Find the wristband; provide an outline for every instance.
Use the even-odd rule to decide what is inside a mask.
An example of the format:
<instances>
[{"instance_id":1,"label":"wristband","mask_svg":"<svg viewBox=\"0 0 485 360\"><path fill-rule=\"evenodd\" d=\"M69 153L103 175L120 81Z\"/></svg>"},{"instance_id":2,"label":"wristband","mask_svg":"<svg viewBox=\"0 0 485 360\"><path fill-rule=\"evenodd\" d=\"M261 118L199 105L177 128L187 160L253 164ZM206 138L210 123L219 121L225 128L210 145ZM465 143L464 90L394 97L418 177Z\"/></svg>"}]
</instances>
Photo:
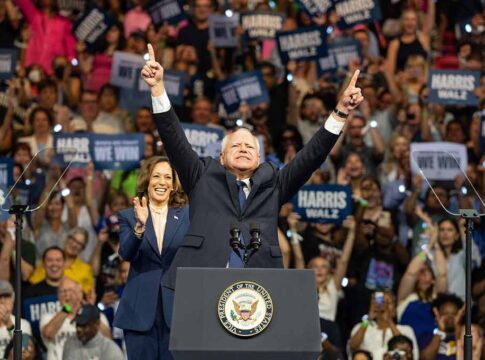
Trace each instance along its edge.
<instances>
[{"instance_id":1,"label":"wristband","mask_svg":"<svg viewBox=\"0 0 485 360\"><path fill-rule=\"evenodd\" d=\"M66 303L67 304L64 304L62 308L62 312L66 313L67 314L71 314L73 310L72 306Z\"/></svg>"},{"instance_id":2,"label":"wristband","mask_svg":"<svg viewBox=\"0 0 485 360\"><path fill-rule=\"evenodd\" d=\"M437 328L436 328L433 330L433 334L438 336L443 340L445 339L447 335L446 333L442 331Z\"/></svg>"},{"instance_id":3,"label":"wristband","mask_svg":"<svg viewBox=\"0 0 485 360\"><path fill-rule=\"evenodd\" d=\"M348 118L349 114L350 113L346 113L341 111L336 108L333 111L336 115L342 118Z\"/></svg>"},{"instance_id":4,"label":"wristband","mask_svg":"<svg viewBox=\"0 0 485 360\"><path fill-rule=\"evenodd\" d=\"M10 334L14 331L15 327L15 326L13 323L11 326L7 328L7 330Z\"/></svg>"},{"instance_id":5,"label":"wristband","mask_svg":"<svg viewBox=\"0 0 485 360\"><path fill-rule=\"evenodd\" d=\"M426 261L427 259L427 255L425 251L420 251L422 252L419 252L417 256L423 261Z\"/></svg>"},{"instance_id":6,"label":"wristband","mask_svg":"<svg viewBox=\"0 0 485 360\"><path fill-rule=\"evenodd\" d=\"M368 315L364 315L361 320L361 327L366 328L370 325L369 324Z\"/></svg>"}]
</instances>

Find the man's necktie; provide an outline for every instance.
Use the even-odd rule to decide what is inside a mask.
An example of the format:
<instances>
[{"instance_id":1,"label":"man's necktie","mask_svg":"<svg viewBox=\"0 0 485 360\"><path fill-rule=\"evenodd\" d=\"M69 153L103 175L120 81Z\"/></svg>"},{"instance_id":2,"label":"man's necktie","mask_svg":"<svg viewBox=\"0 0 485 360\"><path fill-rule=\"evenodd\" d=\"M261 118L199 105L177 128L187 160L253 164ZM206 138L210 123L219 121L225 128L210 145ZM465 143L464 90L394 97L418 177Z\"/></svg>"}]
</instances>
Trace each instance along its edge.
<instances>
[{"instance_id":1,"label":"man's necktie","mask_svg":"<svg viewBox=\"0 0 485 360\"><path fill-rule=\"evenodd\" d=\"M243 210L245 202L246 202L246 195L244 191L244 187L248 185L242 181L237 181L238 193L239 203L241 212ZM233 251L231 251L229 261L228 267L231 268L244 268L244 264L240 257ZM241 231L240 239L242 244L244 244L244 240ZM241 249L239 250L242 256L244 256L244 250Z\"/></svg>"}]
</instances>

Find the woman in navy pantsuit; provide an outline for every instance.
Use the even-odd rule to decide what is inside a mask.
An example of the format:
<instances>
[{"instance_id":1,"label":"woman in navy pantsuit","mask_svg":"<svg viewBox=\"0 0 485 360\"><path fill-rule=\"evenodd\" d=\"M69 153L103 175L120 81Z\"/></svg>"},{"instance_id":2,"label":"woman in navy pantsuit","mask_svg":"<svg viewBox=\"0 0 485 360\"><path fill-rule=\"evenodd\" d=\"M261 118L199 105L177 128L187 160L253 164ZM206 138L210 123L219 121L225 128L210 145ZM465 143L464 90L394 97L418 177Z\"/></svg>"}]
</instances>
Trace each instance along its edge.
<instances>
[{"instance_id":1,"label":"woman in navy pantsuit","mask_svg":"<svg viewBox=\"0 0 485 360\"><path fill-rule=\"evenodd\" d=\"M125 209L119 214L120 230L120 246L119 253L123 259L131 263L128 280L115 316L114 326L124 329L128 359L141 359L145 360L158 359L169 360L173 358L168 350L170 321L173 295L172 290L161 287L162 278L169 267L189 225L188 206L186 206L180 183L174 170L166 157L156 156L145 160L142 166L137 185L139 196L133 200L133 208Z\"/></svg>"}]
</instances>

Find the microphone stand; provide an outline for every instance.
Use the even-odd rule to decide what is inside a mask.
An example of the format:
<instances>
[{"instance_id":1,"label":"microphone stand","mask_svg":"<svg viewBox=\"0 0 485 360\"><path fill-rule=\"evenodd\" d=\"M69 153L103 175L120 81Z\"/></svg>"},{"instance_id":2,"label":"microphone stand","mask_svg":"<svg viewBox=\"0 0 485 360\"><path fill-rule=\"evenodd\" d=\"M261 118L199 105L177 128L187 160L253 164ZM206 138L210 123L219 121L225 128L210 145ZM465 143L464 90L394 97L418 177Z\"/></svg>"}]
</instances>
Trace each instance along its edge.
<instances>
[{"instance_id":1,"label":"microphone stand","mask_svg":"<svg viewBox=\"0 0 485 360\"><path fill-rule=\"evenodd\" d=\"M471 246L472 248L472 241L473 221L479 218L480 214L474 209L460 209L461 218L465 219L466 231L466 240L465 244L466 258L466 276L465 315L465 323L464 346L464 360L472 360L472 348L473 340L471 332L471 309L472 305L471 298L471 287L472 259Z\"/></svg>"},{"instance_id":2,"label":"microphone stand","mask_svg":"<svg viewBox=\"0 0 485 360\"><path fill-rule=\"evenodd\" d=\"M72 148L72 152L74 155L50 190L48 192L43 202L34 208L30 208L30 205L13 204L8 210L3 207L4 203L0 203L0 211L6 211L15 216L15 281L14 285L15 301L15 313L14 336L13 360L22 360L22 341L21 318L22 303L21 288L22 284L21 280L21 254L22 250L21 246L22 238L22 230L23 216L28 212L32 212L36 211L45 205L62 178L73 163L78 153L78 149ZM27 172L30 166L41 152L52 150L56 151L58 149L53 147L51 148L46 148L37 152L32 158L5 196L5 200L9 197Z\"/></svg>"},{"instance_id":3,"label":"microphone stand","mask_svg":"<svg viewBox=\"0 0 485 360\"><path fill-rule=\"evenodd\" d=\"M445 212L452 216L464 218L466 230L465 233L465 254L466 258L465 279L465 323L464 346L464 360L472 360L473 339L471 331L471 309L472 305L471 290L472 257L471 249L472 243L473 220L483 217L485 214L480 214L476 209L459 209L459 213L454 213L448 210L443 204L435 192L433 187L425 175L423 171L419 166L417 161L412 157L419 169L420 175L423 177L441 206ZM465 172L461 168L459 162L453 154L445 151L448 155L454 159L458 167L471 186L472 188L484 207L485 207L485 204Z\"/></svg>"},{"instance_id":4,"label":"microphone stand","mask_svg":"<svg viewBox=\"0 0 485 360\"><path fill-rule=\"evenodd\" d=\"M22 360L22 341L21 318L21 306L22 302L21 287L22 286L21 279L21 253L22 229L23 217L28 207L27 205L12 205L9 210L9 213L15 215L15 270L16 268L15 275L14 289L15 297L15 313L14 336L14 360Z\"/></svg>"}]
</instances>

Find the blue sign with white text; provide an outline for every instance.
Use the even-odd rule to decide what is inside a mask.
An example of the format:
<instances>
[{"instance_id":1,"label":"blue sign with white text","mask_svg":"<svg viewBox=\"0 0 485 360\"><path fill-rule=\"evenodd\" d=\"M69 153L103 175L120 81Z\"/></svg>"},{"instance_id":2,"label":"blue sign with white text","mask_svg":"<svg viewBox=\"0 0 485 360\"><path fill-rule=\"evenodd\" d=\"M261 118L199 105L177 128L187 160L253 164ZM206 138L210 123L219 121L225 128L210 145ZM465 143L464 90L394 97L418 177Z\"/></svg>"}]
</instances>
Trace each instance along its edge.
<instances>
[{"instance_id":1,"label":"blue sign with white text","mask_svg":"<svg viewBox=\"0 0 485 360\"><path fill-rule=\"evenodd\" d=\"M185 12L183 10L182 2L178 0L154 0L149 3L147 7L148 9L147 11L150 15L154 24L159 25L165 23L171 24L173 25L177 24L182 20L186 18Z\"/></svg>"},{"instance_id":2,"label":"blue sign with white text","mask_svg":"<svg viewBox=\"0 0 485 360\"><path fill-rule=\"evenodd\" d=\"M346 40L333 43L328 45L328 55L317 59L317 66L319 75L330 72L334 72L335 70L340 69L347 71L349 67L349 63L354 60L360 60L361 56L361 48L360 43L356 40Z\"/></svg>"},{"instance_id":3,"label":"blue sign with white text","mask_svg":"<svg viewBox=\"0 0 485 360\"><path fill-rule=\"evenodd\" d=\"M11 79L14 75L16 70L16 66L18 55L18 49L8 49L2 48L0 51L0 80L7 80Z\"/></svg>"},{"instance_id":4,"label":"blue sign with white text","mask_svg":"<svg viewBox=\"0 0 485 360\"><path fill-rule=\"evenodd\" d=\"M211 157L218 158L220 151L220 145L222 140L224 136L224 130L196 124L185 123L181 123L185 133L187 139L192 146L193 150L201 157Z\"/></svg>"},{"instance_id":5,"label":"blue sign with white text","mask_svg":"<svg viewBox=\"0 0 485 360\"><path fill-rule=\"evenodd\" d=\"M269 95L265 85L260 70L255 70L257 71L248 72L233 76L226 80L218 84L218 89L221 95L222 101L225 109L228 114L231 114L237 111L241 102L245 102L250 106L255 106L260 104L269 102Z\"/></svg>"},{"instance_id":6,"label":"blue sign with white text","mask_svg":"<svg viewBox=\"0 0 485 360\"><path fill-rule=\"evenodd\" d=\"M280 13L268 11L259 11L255 12L248 12L241 15L241 26L245 33L246 39L255 40L274 39L277 32L281 30L285 19L284 13Z\"/></svg>"},{"instance_id":7,"label":"blue sign with white text","mask_svg":"<svg viewBox=\"0 0 485 360\"><path fill-rule=\"evenodd\" d=\"M382 16L378 0L333 0L333 5L335 9L336 13L339 18L337 25L340 29L346 29L358 24L367 23L380 20Z\"/></svg>"},{"instance_id":8,"label":"blue sign with white text","mask_svg":"<svg viewBox=\"0 0 485 360\"><path fill-rule=\"evenodd\" d=\"M39 323L42 316L48 314L53 314L60 311L61 307L56 294L52 295L48 295L31 298L28 298L23 301L23 312L22 317L26 319L31 324L32 330L33 335L39 339L40 339L40 334Z\"/></svg>"},{"instance_id":9,"label":"blue sign with white text","mask_svg":"<svg viewBox=\"0 0 485 360\"><path fill-rule=\"evenodd\" d=\"M328 11L332 6L332 1L330 0L297 0L296 2L300 5L305 12L312 18L318 17L322 15L326 15Z\"/></svg>"},{"instance_id":10,"label":"blue sign with white text","mask_svg":"<svg viewBox=\"0 0 485 360\"><path fill-rule=\"evenodd\" d=\"M352 206L351 187L339 185L304 185L292 199L293 211L300 215L302 221L317 223L334 223L341 224L347 216L351 215L352 211Z\"/></svg>"},{"instance_id":11,"label":"blue sign with white text","mask_svg":"<svg viewBox=\"0 0 485 360\"><path fill-rule=\"evenodd\" d=\"M315 27L308 27L294 31L280 32L277 33L277 41L280 57L283 64L287 64L291 60L299 61L300 60L315 60L320 57L326 56L327 54L326 34L322 27L313 26Z\"/></svg>"},{"instance_id":12,"label":"blue sign with white text","mask_svg":"<svg viewBox=\"0 0 485 360\"><path fill-rule=\"evenodd\" d=\"M122 134L118 135L85 133L87 134L62 134L56 133L54 136L54 146L56 149L56 158L59 162L61 166L66 166L70 161L74 161L71 166L84 168L89 161L93 162L95 169L100 170L130 170L139 167L139 161L143 158L145 142L144 144L144 134Z\"/></svg>"},{"instance_id":13,"label":"blue sign with white text","mask_svg":"<svg viewBox=\"0 0 485 360\"><path fill-rule=\"evenodd\" d=\"M92 7L86 11L82 17L76 22L73 28L73 33L78 40L84 42L87 46L89 51L94 51L95 49L94 45L98 42L114 23L114 19L102 10L96 7Z\"/></svg>"},{"instance_id":14,"label":"blue sign with white text","mask_svg":"<svg viewBox=\"0 0 485 360\"><path fill-rule=\"evenodd\" d=\"M428 82L429 94L428 99L430 103L435 103L453 105L461 105L478 106L479 100L474 92L480 83L480 71L456 70L438 70L434 69L430 71Z\"/></svg>"},{"instance_id":15,"label":"blue sign with white text","mask_svg":"<svg viewBox=\"0 0 485 360\"><path fill-rule=\"evenodd\" d=\"M186 80L186 73L180 71L170 70L164 70L163 81L164 79L164 86L166 90L171 103L175 105L183 105L184 98L183 94L185 86ZM136 88L134 93L140 92L144 94L136 94L143 97L142 100L143 102L150 101L150 97L148 93L150 89L141 76L140 76L135 83Z\"/></svg>"}]
</instances>

